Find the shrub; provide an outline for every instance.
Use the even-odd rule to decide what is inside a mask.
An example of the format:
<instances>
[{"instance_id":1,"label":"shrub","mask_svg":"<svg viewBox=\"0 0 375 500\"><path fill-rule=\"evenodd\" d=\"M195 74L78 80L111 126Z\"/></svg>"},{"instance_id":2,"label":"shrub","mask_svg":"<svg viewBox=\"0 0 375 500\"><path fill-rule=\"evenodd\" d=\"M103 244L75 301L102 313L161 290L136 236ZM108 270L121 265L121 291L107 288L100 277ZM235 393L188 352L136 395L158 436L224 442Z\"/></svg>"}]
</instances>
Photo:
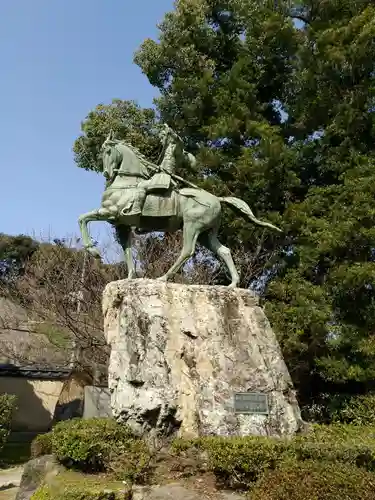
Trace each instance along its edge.
<instances>
[{"instance_id":1,"label":"shrub","mask_svg":"<svg viewBox=\"0 0 375 500\"><path fill-rule=\"evenodd\" d=\"M293 441L294 455L296 459L302 461L311 459L320 461L345 463L364 467L370 471L375 471L375 428L365 427L356 427L348 425L328 425L326 426L314 426L308 435L301 437L296 437Z\"/></svg>"},{"instance_id":2,"label":"shrub","mask_svg":"<svg viewBox=\"0 0 375 500\"><path fill-rule=\"evenodd\" d=\"M12 414L15 408L16 399L13 395L4 394L0 396L0 451L2 450L6 442L10 432L11 424Z\"/></svg>"},{"instance_id":3,"label":"shrub","mask_svg":"<svg viewBox=\"0 0 375 500\"><path fill-rule=\"evenodd\" d=\"M60 462L68 467L75 468L84 472L101 472L108 471L124 478L134 478L142 474L150 458L150 452L145 442L135 437L127 427L117 423L112 419L94 418L85 420L77 419L61 422L54 427L52 433L52 451Z\"/></svg>"},{"instance_id":4,"label":"shrub","mask_svg":"<svg viewBox=\"0 0 375 500\"><path fill-rule=\"evenodd\" d=\"M322 463L311 461L307 461L301 464L297 462L285 464L275 470L269 471L263 475L251 490L250 495L251 500L365 500L375 500L375 474L351 465Z\"/></svg>"},{"instance_id":5,"label":"shrub","mask_svg":"<svg viewBox=\"0 0 375 500\"><path fill-rule=\"evenodd\" d=\"M31 457L36 458L44 455L48 455L52 454L52 432L38 435L33 441L31 445Z\"/></svg>"},{"instance_id":6,"label":"shrub","mask_svg":"<svg viewBox=\"0 0 375 500\"><path fill-rule=\"evenodd\" d=\"M124 445L121 450L117 450L111 454L107 467L107 471L111 473L116 479L140 483L145 482L149 474L151 473L150 464L152 456L148 447L145 442L139 439L128 440L126 447Z\"/></svg>"},{"instance_id":7,"label":"shrub","mask_svg":"<svg viewBox=\"0 0 375 500\"><path fill-rule=\"evenodd\" d=\"M173 444L174 451L179 454L183 454L192 447L205 452L208 456L209 467L215 475L219 481L232 488L246 488L250 486L267 471L275 469L282 463L312 461L331 463L339 463L363 467L369 471L375 470L375 428L358 427L346 425L316 426L312 427L309 434L288 439L281 439L261 437L226 438L206 438L190 441L176 440Z\"/></svg>"},{"instance_id":8,"label":"shrub","mask_svg":"<svg viewBox=\"0 0 375 500\"><path fill-rule=\"evenodd\" d=\"M282 461L287 452L288 444L286 441L277 439L249 437L250 438L215 438L205 440L204 447L209 455L210 465L216 476L222 481L232 487L243 487L254 481L268 469L272 469L276 467L279 462Z\"/></svg>"},{"instance_id":9,"label":"shrub","mask_svg":"<svg viewBox=\"0 0 375 500\"><path fill-rule=\"evenodd\" d=\"M345 402L340 409L334 412L332 417L333 421L357 425L368 425L372 426L375 425L375 394L355 396Z\"/></svg>"},{"instance_id":10,"label":"shrub","mask_svg":"<svg viewBox=\"0 0 375 500\"><path fill-rule=\"evenodd\" d=\"M178 453L183 453L190 447L195 447L200 449L208 454L209 467L214 473L219 481L232 488L246 488L263 474L265 470L274 468L288 456L289 441L275 438L257 437L229 438L213 437L184 442L181 440L176 440L173 444L173 449Z\"/></svg>"},{"instance_id":11,"label":"shrub","mask_svg":"<svg viewBox=\"0 0 375 500\"><path fill-rule=\"evenodd\" d=\"M311 426L309 432L302 438L314 442L325 442L330 441L344 443L375 443L375 426L357 426L339 423L327 425L320 425L316 424Z\"/></svg>"}]
</instances>

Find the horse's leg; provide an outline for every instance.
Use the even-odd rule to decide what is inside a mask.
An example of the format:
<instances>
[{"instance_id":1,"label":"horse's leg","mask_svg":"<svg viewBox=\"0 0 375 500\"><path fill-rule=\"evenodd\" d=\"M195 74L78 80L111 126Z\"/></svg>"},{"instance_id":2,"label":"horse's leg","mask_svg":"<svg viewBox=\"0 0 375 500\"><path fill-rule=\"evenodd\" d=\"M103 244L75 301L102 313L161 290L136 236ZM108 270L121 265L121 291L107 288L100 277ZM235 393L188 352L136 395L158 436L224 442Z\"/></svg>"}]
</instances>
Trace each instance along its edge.
<instances>
[{"instance_id":1,"label":"horse's leg","mask_svg":"<svg viewBox=\"0 0 375 500\"><path fill-rule=\"evenodd\" d=\"M229 286L230 288L234 288L238 286L240 279L240 277L234 263L231 253L230 249L224 246L219 240L217 236L217 229L212 229L206 233L202 234L200 238L201 243L204 245L221 259L225 264L230 274L231 278L231 283Z\"/></svg>"},{"instance_id":2,"label":"horse's leg","mask_svg":"<svg viewBox=\"0 0 375 500\"><path fill-rule=\"evenodd\" d=\"M183 247L179 257L173 266L168 270L166 274L158 279L160 281L166 281L172 276L177 273L190 257L191 258L194 254L197 241L200 231L196 224L189 223L183 227Z\"/></svg>"},{"instance_id":3,"label":"horse's leg","mask_svg":"<svg viewBox=\"0 0 375 500\"><path fill-rule=\"evenodd\" d=\"M118 239L121 246L124 252L124 258L127 266L128 274L128 279L133 279L136 275L134 262L132 252L132 231L130 226L122 225L115 226Z\"/></svg>"},{"instance_id":4,"label":"horse's leg","mask_svg":"<svg viewBox=\"0 0 375 500\"><path fill-rule=\"evenodd\" d=\"M80 216L78 221L84 246L87 251L96 258L100 259L101 257L100 253L95 247L92 239L89 233L88 228L88 223L96 221L107 221L110 217L110 213L105 209L101 208L87 213Z\"/></svg>"}]
</instances>

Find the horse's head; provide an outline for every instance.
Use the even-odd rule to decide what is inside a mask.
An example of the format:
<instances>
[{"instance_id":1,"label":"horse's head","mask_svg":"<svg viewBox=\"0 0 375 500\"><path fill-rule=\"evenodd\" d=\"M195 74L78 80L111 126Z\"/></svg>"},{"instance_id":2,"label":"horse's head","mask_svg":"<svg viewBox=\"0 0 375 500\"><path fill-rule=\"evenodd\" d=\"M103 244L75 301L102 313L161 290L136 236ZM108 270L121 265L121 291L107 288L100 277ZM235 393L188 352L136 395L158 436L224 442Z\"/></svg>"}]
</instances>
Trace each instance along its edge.
<instances>
[{"instance_id":1,"label":"horse's head","mask_svg":"<svg viewBox=\"0 0 375 500\"><path fill-rule=\"evenodd\" d=\"M160 130L159 134L159 138L164 147L165 146L169 144L173 144L182 143L182 140L180 136L167 124L163 124L162 128Z\"/></svg>"},{"instance_id":2,"label":"horse's head","mask_svg":"<svg viewBox=\"0 0 375 500\"><path fill-rule=\"evenodd\" d=\"M121 154L116 147L118 143L114 138L112 130L105 140L101 147L101 151L103 162L103 173L104 177L108 180L112 179L116 169L121 161Z\"/></svg>"}]
</instances>

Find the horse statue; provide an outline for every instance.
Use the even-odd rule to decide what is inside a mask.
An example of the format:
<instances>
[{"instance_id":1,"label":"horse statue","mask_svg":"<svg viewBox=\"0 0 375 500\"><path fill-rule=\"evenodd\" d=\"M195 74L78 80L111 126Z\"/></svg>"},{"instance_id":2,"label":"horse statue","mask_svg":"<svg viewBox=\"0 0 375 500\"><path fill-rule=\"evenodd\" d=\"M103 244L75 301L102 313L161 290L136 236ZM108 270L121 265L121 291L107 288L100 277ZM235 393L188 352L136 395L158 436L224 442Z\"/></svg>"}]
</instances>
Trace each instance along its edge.
<instances>
[{"instance_id":1,"label":"horse statue","mask_svg":"<svg viewBox=\"0 0 375 500\"><path fill-rule=\"evenodd\" d=\"M128 279L134 279L136 275L132 252L132 228L144 233L156 231L161 232L174 232L183 229L183 248L177 260L164 276L157 279L165 282L179 271L189 258L193 256L198 241L211 251L224 262L232 279L229 287L236 288L240 279L229 248L225 247L218 239L222 204L228 205L242 216L257 225L281 232L278 228L271 224L257 219L249 207L243 200L232 197L220 198L188 182L173 173L170 169L155 165L149 161L134 147L124 141L115 140L111 132L104 142L101 149L103 160L103 174L107 181L100 208L79 216L79 225L85 249L93 256L100 259L100 253L94 245L88 230L88 222L107 221L113 225L123 250L128 272ZM194 156L177 147L179 137L168 128L164 130L164 150L175 156L176 161L194 161ZM190 187L178 187L182 183Z\"/></svg>"}]
</instances>

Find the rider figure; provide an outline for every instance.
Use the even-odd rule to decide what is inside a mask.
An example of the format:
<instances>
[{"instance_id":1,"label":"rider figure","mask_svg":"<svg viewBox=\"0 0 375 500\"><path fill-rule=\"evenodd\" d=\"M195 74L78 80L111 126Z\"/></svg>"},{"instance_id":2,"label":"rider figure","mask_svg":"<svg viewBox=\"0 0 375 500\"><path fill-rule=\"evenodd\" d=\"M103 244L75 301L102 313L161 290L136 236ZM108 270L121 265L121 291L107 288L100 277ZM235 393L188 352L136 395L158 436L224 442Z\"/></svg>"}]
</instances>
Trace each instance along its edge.
<instances>
[{"instance_id":1,"label":"rider figure","mask_svg":"<svg viewBox=\"0 0 375 500\"><path fill-rule=\"evenodd\" d=\"M183 159L184 152L182 139L165 123L159 135L159 137L163 145L163 149L161 155L162 160L158 172L153 175L150 179L142 181L137 185L136 194L133 202L132 215L141 214L142 210L147 194L156 191L167 191L170 187L171 183L175 185L175 184L171 177L175 170L177 164L184 160Z\"/></svg>"},{"instance_id":2,"label":"rider figure","mask_svg":"<svg viewBox=\"0 0 375 500\"><path fill-rule=\"evenodd\" d=\"M163 153L164 153L160 167L160 170L166 173L169 177L169 182L171 179L169 174L174 173L176 167L176 163L181 162L184 151L183 146L183 142L180 136L176 133L166 124L165 124L160 134L160 137L163 144Z\"/></svg>"}]
</instances>

